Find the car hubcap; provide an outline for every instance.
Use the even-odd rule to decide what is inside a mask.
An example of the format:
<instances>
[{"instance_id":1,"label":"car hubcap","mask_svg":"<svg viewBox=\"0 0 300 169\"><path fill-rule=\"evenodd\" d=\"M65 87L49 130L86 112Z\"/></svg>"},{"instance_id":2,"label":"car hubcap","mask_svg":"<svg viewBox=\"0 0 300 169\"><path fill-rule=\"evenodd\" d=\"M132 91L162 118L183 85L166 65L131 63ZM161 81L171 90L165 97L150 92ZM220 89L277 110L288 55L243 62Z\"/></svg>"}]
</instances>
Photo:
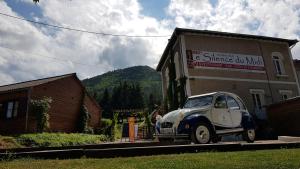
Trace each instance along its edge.
<instances>
[{"instance_id":1,"label":"car hubcap","mask_svg":"<svg viewBox=\"0 0 300 169\"><path fill-rule=\"evenodd\" d=\"M208 142L210 138L210 134L208 128L205 126L201 126L203 125L199 126L198 127L196 131L196 137L198 142L201 143L208 143Z\"/></svg>"},{"instance_id":2,"label":"car hubcap","mask_svg":"<svg viewBox=\"0 0 300 169\"><path fill-rule=\"evenodd\" d=\"M247 131L248 137L252 142L255 138L255 133L254 129L249 130Z\"/></svg>"}]
</instances>

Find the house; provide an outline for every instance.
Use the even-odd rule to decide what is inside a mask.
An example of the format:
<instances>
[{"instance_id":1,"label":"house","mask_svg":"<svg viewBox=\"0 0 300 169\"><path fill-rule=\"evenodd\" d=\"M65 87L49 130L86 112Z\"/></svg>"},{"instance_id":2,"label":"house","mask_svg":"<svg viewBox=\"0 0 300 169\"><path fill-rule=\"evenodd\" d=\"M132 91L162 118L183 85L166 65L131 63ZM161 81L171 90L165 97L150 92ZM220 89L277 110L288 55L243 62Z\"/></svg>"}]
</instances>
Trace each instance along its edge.
<instances>
[{"instance_id":1,"label":"house","mask_svg":"<svg viewBox=\"0 0 300 169\"><path fill-rule=\"evenodd\" d=\"M217 91L226 91L234 93L241 97L244 101L248 109L259 119L266 119L265 106L292 97L299 96L299 87L298 80L292 58L291 49L298 41L297 40L242 34L222 32L202 30L176 28L173 33L163 53L156 69L157 71L161 72L163 87L163 94L164 98L168 98L170 107L175 109L184 104L186 97L206 93Z\"/></svg>"},{"instance_id":2,"label":"house","mask_svg":"<svg viewBox=\"0 0 300 169\"><path fill-rule=\"evenodd\" d=\"M293 60L295 69L297 76L297 78L300 79L300 60L296 59L294 59L294 62ZM300 86L300 81L298 81L298 82Z\"/></svg>"},{"instance_id":3,"label":"house","mask_svg":"<svg viewBox=\"0 0 300 169\"><path fill-rule=\"evenodd\" d=\"M83 104L87 107L90 117L89 126L95 127L99 124L101 116L101 109L95 100L89 96L81 82L78 78L75 73L63 75L18 83L2 86L0 86L0 134L10 134L34 132L36 131L36 119L34 114L30 112L29 105L31 100L36 99L41 99L44 97L50 97L52 100L51 107L49 111L49 118L50 127L49 131L54 132L75 132L79 117L80 106Z\"/></svg>"}]
</instances>

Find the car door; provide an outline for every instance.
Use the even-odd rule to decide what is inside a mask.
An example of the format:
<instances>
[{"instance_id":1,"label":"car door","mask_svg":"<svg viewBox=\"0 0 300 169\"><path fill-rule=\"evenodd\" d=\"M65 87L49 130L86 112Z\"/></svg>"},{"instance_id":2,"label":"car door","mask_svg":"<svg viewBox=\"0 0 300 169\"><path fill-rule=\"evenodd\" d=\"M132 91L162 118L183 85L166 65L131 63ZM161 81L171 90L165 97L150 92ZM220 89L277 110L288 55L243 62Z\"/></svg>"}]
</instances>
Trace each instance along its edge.
<instances>
[{"instance_id":1,"label":"car door","mask_svg":"<svg viewBox=\"0 0 300 169\"><path fill-rule=\"evenodd\" d=\"M232 127L231 116L229 110L227 106L226 100L226 96L224 95L218 95L215 100L212 110L212 120L213 124L222 127Z\"/></svg>"},{"instance_id":2,"label":"car door","mask_svg":"<svg viewBox=\"0 0 300 169\"><path fill-rule=\"evenodd\" d=\"M231 96L227 96L227 105L230 112L231 119L232 123L232 127L236 127L240 126L242 118L242 116L241 107L236 99Z\"/></svg>"}]
</instances>

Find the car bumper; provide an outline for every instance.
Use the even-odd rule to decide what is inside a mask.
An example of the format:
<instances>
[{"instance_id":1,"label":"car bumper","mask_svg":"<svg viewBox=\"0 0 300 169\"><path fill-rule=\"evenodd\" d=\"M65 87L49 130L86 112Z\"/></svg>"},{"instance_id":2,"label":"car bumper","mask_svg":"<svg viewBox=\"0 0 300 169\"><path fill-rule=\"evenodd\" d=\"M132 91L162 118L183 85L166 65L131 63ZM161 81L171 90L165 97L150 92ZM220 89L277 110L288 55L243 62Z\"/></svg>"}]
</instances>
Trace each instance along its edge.
<instances>
[{"instance_id":1,"label":"car bumper","mask_svg":"<svg viewBox=\"0 0 300 169\"><path fill-rule=\"evenodd\" d=\"M172 128L161 128L160 131L160 133L156 133L155 137L156 135L158 138L171 139L182 139L189 138L189 135L185 133L178 134L176 131L176 129Z\"/></svg>"},{"instance_id":2,"label":"car bumper","mask_svg":"<svg viewBox=\"0 0 300 169\"><path fill-rule=\"evenodd\" d=\"M189 137L189 135L187 134L156 134L155 136L159 138L160 139L188 139Z\"/></svg>"}]
</instances>

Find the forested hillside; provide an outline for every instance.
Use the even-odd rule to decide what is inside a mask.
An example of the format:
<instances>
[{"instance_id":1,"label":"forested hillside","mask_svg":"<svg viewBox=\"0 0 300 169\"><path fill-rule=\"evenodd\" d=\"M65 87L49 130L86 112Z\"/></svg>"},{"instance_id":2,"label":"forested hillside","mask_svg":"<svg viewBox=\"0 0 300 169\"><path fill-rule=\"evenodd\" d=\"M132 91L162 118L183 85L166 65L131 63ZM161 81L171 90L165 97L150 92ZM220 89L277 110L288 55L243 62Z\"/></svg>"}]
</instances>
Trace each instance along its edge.
<instances>
[{"instance_id":1,"label":"forested hillside","mask_svg":"<svg viewBox=\"0 0 300 169\"><path fill-rule=\"evenodd\" d=\"M96 98L96 100L100 103L101 99L103 102L104 91L107 90L111 98L113 95L113 91L121 86L125 83L129 86L137 86L140 88L145 108L150 104L152 104L148 102L152 99L155 103L162 101L162 97L161 80L160 74L150 67L148 66L136 66L108 72L101 75L95 76L95 77L83 80L83 83L86 87L89 93Z\"/></svg>"}]
</instances>

